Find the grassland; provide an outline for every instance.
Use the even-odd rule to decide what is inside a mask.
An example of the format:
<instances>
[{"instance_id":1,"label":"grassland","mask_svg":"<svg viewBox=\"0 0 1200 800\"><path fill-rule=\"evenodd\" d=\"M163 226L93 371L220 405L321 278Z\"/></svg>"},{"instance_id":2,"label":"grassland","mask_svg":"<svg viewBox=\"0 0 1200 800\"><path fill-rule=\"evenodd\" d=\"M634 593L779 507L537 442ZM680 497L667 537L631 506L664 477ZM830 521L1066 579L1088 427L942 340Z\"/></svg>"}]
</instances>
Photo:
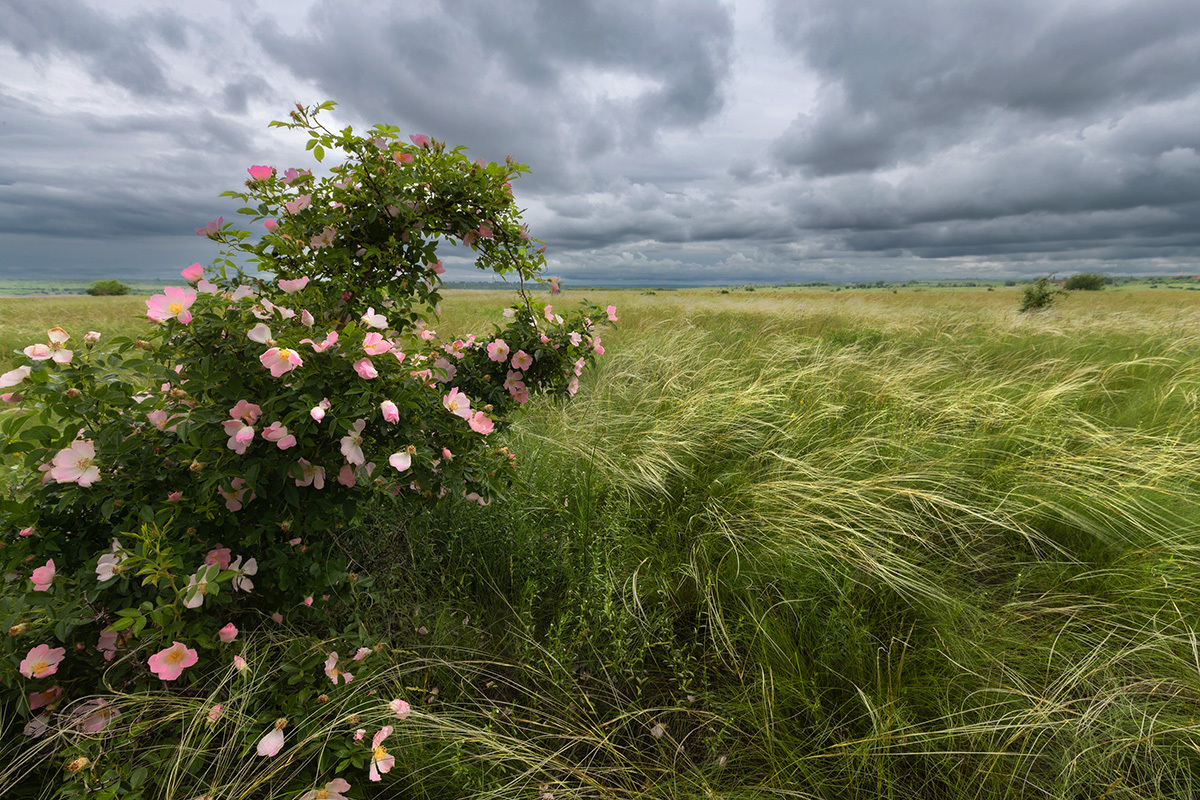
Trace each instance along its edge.
<instances>
[{"instance_id":1,"label":"grassland","mask_svg":"<svg viewBox=\"0 0 1200 800\"><path fill-rule=\"evenodd\" d=\"M399 520L384 503L343 535L342 548L379 587L369 624L410 655L395 680L427 690L436 713L412 720L391 790L404 797L553 797L1086 798L1190 797L1200 793L1200 494L1200 294L1126 289L1072 295L1046 314L1018 315L1019 288L962 290L579 292L594 301L618 304L621 321L574 403L538 403L508 439L518 455L524 489L490 508L448 504L427 517ZM47 322L69 328L63 299L21 300L19 322L0 300L4 349L37 341ZM508 294L459 291L445 301L446 330L478 330L497 318ZM136 298L80 300L78 330L138 324Z\"/></svg>"}]
</instances>

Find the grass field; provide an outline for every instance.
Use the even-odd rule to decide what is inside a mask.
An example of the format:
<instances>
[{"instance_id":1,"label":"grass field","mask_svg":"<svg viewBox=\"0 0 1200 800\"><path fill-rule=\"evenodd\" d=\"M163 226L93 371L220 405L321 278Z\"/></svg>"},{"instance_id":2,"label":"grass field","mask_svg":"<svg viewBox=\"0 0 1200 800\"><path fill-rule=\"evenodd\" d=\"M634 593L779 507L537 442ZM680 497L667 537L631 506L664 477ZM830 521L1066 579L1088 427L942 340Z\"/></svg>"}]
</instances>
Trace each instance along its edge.
<instances>
[{"instance_id":1,"label":"grass field","mask_svg":"<svg viewBox=\"0 0 1200 800\"><path fill-rule=\"evenodd\" d=\"M1138 798L1200 795L1200 419L1200 294L1135 288L1073 294L1047 313L1020 315L1020 288L928 290L584 291L562 295L618 305L621 322L574 403L536 403L508 440L518 454L524 491L490 508L449 504L428 517L398 521L384 503L344 536L343 548L379 586L371 624L410 655L403 680L440 687L435 714L409 726L396 797L489 797ZM48 326L130 333L142 325L138 298L0 300L0 340L5 352L39 340ZM447 295L445 331L477 330L497 320L509 294L474 290Z\"/></svg>"}]
</instances>

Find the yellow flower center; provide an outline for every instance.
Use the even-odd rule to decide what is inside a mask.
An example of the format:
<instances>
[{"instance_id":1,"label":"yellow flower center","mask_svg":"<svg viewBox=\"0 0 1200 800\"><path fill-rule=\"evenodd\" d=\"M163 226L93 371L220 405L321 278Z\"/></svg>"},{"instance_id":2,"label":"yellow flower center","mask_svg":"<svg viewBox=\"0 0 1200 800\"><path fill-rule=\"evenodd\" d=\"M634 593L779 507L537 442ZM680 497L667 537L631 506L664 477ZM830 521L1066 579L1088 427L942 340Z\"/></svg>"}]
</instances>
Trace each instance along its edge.
<instances>
[{"instance_id":1,"label":"yellow flower center","mask_svg":"<svg viewBox=\"0 0 1200 800\"><path fill-rule=\"evenodd\" d=\"M41 677L42 673L48 669L50 665L44 661L40 661L34 663L31 667L31 672L34 677Z\"/></svg>"},{"instance_id":2,"label":"yellow flower center","mask_svg":"<svg viewBox=\"0 0 1200 800\"><path fill-rule=\"evenodd\" d=\"M388 753L385 747L381 745L374 747L373 758L377 761L382 760L387 757Z\"/></svg>"},{"instance_id":3,"label":"yellow flower center","mask_svg":"<svg viewBox=\"0 0 1200 800\"><path fill-rule=\"evenodd\" d=\"M315 796L316 800L326 800L329 796L329 792L325 789L316 790Z\"/></svg>"},{"instance_id":4,"label":"yellow flower center","mask_svg":"<svg viewBox=\"0 0 1200 800\"><path fill-rule=\"evenodd\" d=\"M278 353L280 359L285 361L289 359L291 354L290 350L285 348L281 348Z\"/></svg>"},{"instance_id":5,"label":"yellow flower center","mask_svg":"<svg viewBox=\"0 0 1200 800\"><path fill-rule=\"evenodd\" d=\"M76 468L80 470L87 470L90 466L93 461L89 458L81 458L77 461Z\"/></svg>"},{"instance_id":6,"label":"yellow flower center","mask_svg":"<svg viewBox=\"0 0 1200 800\"><path fill-rule=\"evenodd\" d=\"M168 305L168 309L170 313L174 314L178 314L183 311L183 307L182 303L177 302L173 302Z\"/></svg>"},{"instance_id":7,"label":"yellow flower center","mask_svg":"<svg viewBox=\"0 0 1200 800\"><path fill-rule=\"evenodd\" d=\"M177 663L183 659L185 655L184 651L180 649L176 649L169 652L165 657L166 662L169 664L173 664Z\"/></svg>"}]
</instances>

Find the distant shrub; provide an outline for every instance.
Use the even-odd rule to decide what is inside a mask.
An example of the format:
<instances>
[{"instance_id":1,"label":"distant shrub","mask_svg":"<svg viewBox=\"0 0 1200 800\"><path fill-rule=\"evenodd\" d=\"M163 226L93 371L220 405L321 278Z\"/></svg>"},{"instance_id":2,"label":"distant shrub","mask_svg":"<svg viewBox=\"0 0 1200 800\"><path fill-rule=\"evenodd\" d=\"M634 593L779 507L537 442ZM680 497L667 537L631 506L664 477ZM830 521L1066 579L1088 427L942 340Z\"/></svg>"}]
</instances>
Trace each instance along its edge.
<instances>
[{"instance_id":1,"label":"distant shrub","mask_svg":"<svg viewBox=\"0 0 1200 800\"><path fill-rule=\"evenodd\" d=\"M745 286L745 291L749 292L753 292L755 291L755 287L753 286Z\"/></svg>"},{"instance_id":2,"label":"distant shrub","mask_svg":"<svg viewBox=\"0 0 1200 800\"><path fill-rule=\"evenodd\" d=\"M1096 273L1079 273L1068 278L1064 281L1063 288L1069 290L1084 290L1093 291L1103 289L1109 280L1105 275Z\"/></svg>"},{"instance_id":3,"label":"distant shrub","mask_svg":"<svg viewBox=\"0 0 1200 800\"><path fill-rule=\"evenodd\" d=\"M127 295L130 291L130 287L117 280L110 279L97 281L91 284L86 290L87 294L93 296L114 296Z\"/></svg>"},{"instance_id":4,"label":"distant shrub","mask_svg":"<svg viewBox=\"0 0 1200 800\"><path fill-rule=\"evenodd\" d=\"M1043 276L1025 288L1019 312L1024 312L1047 309L1052 305L1057 296L1065 293L1060 289L1051 285L1048 276Z\"/></svg>"},{"instance_id":5,"label":"distant shrub","mask_svg":"<svg viewBox=\"0 0 1200 800\"><path fill-rule=\"evenodd\" d=\"M1018 283L1014 280L1007 280L1003 283L1005 287L1015 287Z\"/></svg>"}]
</instances>

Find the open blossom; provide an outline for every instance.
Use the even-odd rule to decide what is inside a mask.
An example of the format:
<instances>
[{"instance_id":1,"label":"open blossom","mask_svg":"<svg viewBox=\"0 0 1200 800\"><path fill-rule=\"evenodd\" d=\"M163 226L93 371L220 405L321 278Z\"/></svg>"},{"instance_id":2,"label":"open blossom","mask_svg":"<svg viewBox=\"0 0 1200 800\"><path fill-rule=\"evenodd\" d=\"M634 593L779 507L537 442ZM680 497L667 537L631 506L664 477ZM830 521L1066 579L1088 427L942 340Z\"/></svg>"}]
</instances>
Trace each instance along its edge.
<instances>
[{"instance_id":1,"label":"open blossom","mask_svg":"<svg viewBox=\"0 0 1200 800\"><path fill-rule=\"evenodd\" d=\"M54 580L56 575L55 565L53 559L49 559L44 566L34 569L31 576L33 584L33 591L48 591Z\"/></svg>"},{"instance_id":2,"label":"open blossom","mask_svg":"<svg viewBox=\"0 0 1200 800\"><path fill-rule=\"evenodd\" d=\"M102 653L105 660L110 661L114 658L117 648L119 635L118 632L105 631L100 633L98 637L97 643L93 648Z\"/></svg>"},{"instance_id":3,"label":"open blossom","mask_svg":"<svg viewBox=\"0 0 1200 800\"><path fill-rule=\"evenodd\" d=\"M171 647L166 648L151 656L148 661L151 672L164 681L170 681L179 678L184 669L198 663L198 654L194 649L188 648L182 642L174 641Z\"/></svg>"},{"instance_id":4,"label":"open blossom","mask_svg":"<svg viewBox=\"0 0 1200 800\"><path fill-rule=\"evenodd\" d=\"M373 307L369 307L367 312L361 318L364 324L370 327L381 329L386 329L389 325L383 314L376 314Z\"/></svg>"},{"instance_id":5,"label":"open blossom","mask_svg":"<svg viewBox=\"0 0 1200 800\"><path fill-rule=\"evenodd\" d=\"M497 362L504 362L508 357L510 350L509 346L501 339L496 339L488 345L486 349L490 360Z\"/></svg>"},{"instance_id":6,"label":"open blossom","mask_svg":"<svg viewBox=\"0 0 1200 800\"><path fill-rule=\"evenodd\" d=\"M301 796L298 800L349 800L343 794L351 788L349 783L343 779L338 778L326 783L323 789L316 789L310 790Z\"/></svg>"},{"instance_id":7,"label":"open blossom","mask_svg":"<svg viewBox=\"0 0 1200 800\"><path fill-rule=\"evenodd\" d=\"M164 322L175 317L181 324L187 324L193 319L189 309L198 297L196 293L177 287L171 286L165 288L163 294L155 295L145 301L148 310L146 316L156 322Z\"/></svg>"},{"instance_id":8,"label":"open blossom","mask_svg":"<svg viewBox=\"0 0 1200 800\"><path fill-rule=\"evenodd\" d=\"M301 340L301 344L306 343L312 345L315 352L324 352L336 343L339 337L337 331L331 331L326 336L324 340L319 344L308 338Z\"/></svg>"},{"instance_id":9,"label":"open blossom","mask_svg":"<svg viewBox=\"0 0 1200 800\"><path fill-rule=\"evenodd\" d=\"M249 593L253 588L254 585L249 576L257 575L258 569L256 558L249 558L243 566L242 561L242 556L239 556L231 563L229 568L238 573L231 579L231 585L232 589Z\"/></svg>"},{"instance_id":10,"label":"open blossom","mask_svg":"<svg viewBox=\"0 0 1200 800\"><path fill-rule=\"evenodd\" d=\"M118 541L114 538L112 542L112 551L99 557L96 569L97 579L102 582L111 579L120 572L120 564L129 556L120 547Z\"/></svg>"},{"instance_id":11,"label":"open blossom","mask_svg":"<svg viewBox=\"0 0 1200 800\"><path fill-rule=\"evenodd\" d=\"M275 442L280 450L285 450L296 445L297 441L294 435L289 434L288 429L279 422L274 422L264 430L262 435L265 440Z\"/></svg>"},{"instance_id":12,"label":"open blossom","mask_svg":"<svg viewBox=\"0 0 1200 800\"><path fill-rule=\"evenodd\" d=\"M57 326L47 331L49 343L30 345L23 350L24 354L34 360L43 360L52 359L55 363L64 364L69 363L73 357L73 351L65 349L65 343L70 337L63 328Z\"/></svg>"},{"instance_id":13,"label":"open blossom","mask_svg":"<svg viewBox=\"0 0 1200 800\"><path fill-rule=\"evenodd\" d=\"M250 175L252 180L257 181L263 181L272 177L274 173L274 169L270 166L254 165L247 170Z\"/></svg>"},{"instance_id":14,"label":"open blossom","mask_svg":"<svg viewBox=\"0 0 1200 800\"><path fill-rule=\"evenodd\" d=\"M366 419L359 419L352 426L347 436L343 437L340 442L342 453L350 464L360 465L365 463L365 458L362 448L363 437L362 433L366 423Z\"/></svg>"},{"instance_id":15,"label":"open blossom","mask_svg":"<svg viewBox=\"0 0 1200 800\"><path fill-rule=\"evenodd\" d=\"M272 337L272 330L265 324L260 322L247 331L247 338L259 344L266 344Z\"/></svg>"},{"instance_id":16,"label":"open blossom","mask_svg":"<svg viewBox=\"0 0 1200 800\"><path fill-rule=\"evenodd\" d=\"M229 420L222 423L226 433L229 437L226 446L237 454L242 455L254 437L255 429L239 420Z\"/></svg>"},{"instance_id":17,"label":"open blossom","mask_svg":"<svg viewBox=\"0 0 1200 800\"><path fill-rule=\"evenodd\" d=\"M208 222L204 228L199 228L195 229L196 234L208 237L214 239L221 230L223 226L223 215L216 220Z\"/></svg>"},{"instance_id":18,"label":"open blossom","mask_svg":"<svg viewBox=\"0 0 1200 800\"><path fill-rule=\"evenodd\" d=\"M226 507L229 511L234 512L240 511L244 504L243 499L249 490L245 485L245 480L241 477L236 477L231 482L230 490L226 490L223 486L218 486L218 492L225 500ZM245 504L250 502L257 496L251 491L249 498L245 500Z\"/></svg>"},{"instance_id":19,"label":"open blossom","mask_svg":"<svg viewBox=\"0 0 1200 800\"><path fill-rule=\"evenodd\" d=\"M95 455L93 442L87 440L80 440L72 443L69 447L59 451L52 460L52 468L48 473L58 483L74 482L83 487L89 487L100 480L99 467L94 463Z\"/></svg>"},{"instance_id":20,"label":"open blossom","mask_svg":"<svg viewBox=\"0 0 1200 800\"><path fill-rule=\"evenodd\" d=\"M309 277L305 276L297 279L287 280L278 280L278 287L288 294L293 294L305 288L310 281Z\"/></svg>"},{"instance_id":21,"label":"open blossom","mask_svg":"<svg viewBox=\"0 0 1200 800\"><path fill-rule=\"evenodd\" d=\"M389 456L389 464L399 471L403 472L409 469L411 465L411 455L406 451L399 451Z\"/></svg>"},{"instance_id":22,"label":"open blossom","mask_svg":"<svg viewBox=\"0 0 1200 800\"><path fill-rule=\"evenodd\" d=\"M409 138L417 147L427 148L431 145L431 141L430 137L424 134L412 134Z\"/></svg>"},{"instance_id":23,"label":"open blossom","mask_svg":"<svg viewBox=\"0 0 1200 800\"><path fill-rule=\"evenodd\" d=\"M481 411L477 411L468 421L472 430L485 435L491 433L494 429L494 422Z\"/></svg>"},{"instance_id":24,"label":"open blossom","mask_svg":"<svg viewBox=\"0 0 1200 800\"><path fill-rule=\"evenodd\" d=\"M65 656L65 647L52 648L48 645L42 644L31 649L19 665L19 671L24 676L31 679L45 677L55 674L58 666Z\"/></svg>"},{"instance_id":25,"label":"open blossom","mask_svg":"<svg viewBox=\"0 0 1200 800\"><path fill-rule=\"evenodd\" d=\"M512 358L511 363L514 370L528 370L533 364L533 358L523 350L519 350Z\"/></svg>"},{"instance_id":26,"label":"open blossom","mask_svg":"<svg viewBox=\"0 0 1200 800\"><path fill-rule=\"evenodd\" d=\"M50 705L59 699L63 695L63 690L61 686L56 685L40 692L33 692L29 694L30 710L35 710Z\"/></svg>"},{"instance_id":27,"label":"open blossom","mask_svg":"<svg viewBox=\"0 0 1200 800\"><path fill-rule=\"evenodd\" d=\"M299 354L292 350L285 348L273 347L264 353L259 359L263 367L270 370L272 377L279 377L303 364Z\"/></svg>"},{"instance_id":28,"label":"open blossom","mask_svg":"<svg viewBox=\"0 0 1200 800\"><path fill-rule=\"evenodd\" d=\"M339 678L341 678L343 684L349 684L353 679L353 675L338 668L337 665L339 658L338 653L335 651L329 654L324 666L325 675L330 678L334 685L338 684Z\"/></svg>"},{"instance_id":29,"label":"open blossom","mask_svg":"<svg viewBox=\"0 0 1200 800\"><path fill-rule=\"evenodd\" d=\"M314 465L302 458L297 462L301 469L301 477L295 480L296 486L312 486L319 490L324 488L326 471L324 467Z\"/></svg>"},{"instance_id":30,"label":"open blossom","mask_svg":"<svg viewBox=\"0 0 1200 800\"><path fill-rule=\"evenodd\" d=\"M556 295L561 292L560 279L552 277L548 279L550 290L552 295Z\"/></svg>"},{"instance_id":31,"label":"open blossom","mask_svg":"<svg viewBox=\"0 0 1200 800\"><path fill-rule=\"evenodd\" d=\"M196 573L189 577L189 581L184 591L184 606L188 608L197 608L201 606L208 591L208 584L216 579L221 570L218 565L204 565Z\"/></svg>"},{"instance_id":32,"label":"open blossom","mask_svg":"<svg viewBox=\"0 0 1200 800\"><path fill-rule=\"evenodd\" d=\"M606 310L608 319L613 322L617 322L618 320L616 312L616 305L609 305Z\"/></svg>"},{"instance_id":33,"label":"open blossom","mask_svg":"<svg viewBox=\"0 0 1200 800\"><path fill-rule=\"evenodd\" d=\"M395 757L389 754L382 743L393 731L393 726L385 726L372 738L372 752L369 770L370 781L377 782L382 780L381 774L385 774L392 769L395 763Z\"/></svg>"},{"instance_id":34,"label":"open blossom","mask_svg":"<svg viewBox=\"0 0 1200 800\"><path fill-rule=\"evenodd\" d=\"M381 355L392 349L393 345L391 341L386 339L379 333L373 331L366 334L364 338L363 349L368 355Z\"/></svg>"},{"instance_id":35,"label":"open blossom","mask_svg":"<svg viewBox=\"0 0 1200 800\"><path fill-rule=\"evenodd\" d=\"M403 720L407 719L411 712L411 707L409 703L401 699L393 699L389 704L389 708L395 715L398 719Z\"/></svg>"},{"instance_id":36,"label":"open blossom","mask_svg":"<svg viewBox=\"0 0 1200 800\"><path fill-rule=\"evenodd\" d=\"M314 421L319 422L324 418L326 412L331 406L330 402L326 397L316 406L309 410L310 416Z\"/></svg>"},{"instance_id":37,"label":"open blossom","mask_svg":"<svg viewBox=\"0 0 1200 800\"><path fill-rule=\"evenodd\" d=\"M353 364L353 368L358 375L364 379L372 379L378 377L378 372L369 358L363 358Z\"/></svg>"},{"instance_id":38,"label":"open blossom","mask_svg":"<svg viewBox=\"0 0 1200 800\"><path fill-rule=\"evenodd\" d=\"M81 732L91 734L97 734L103 732L114 721L122 715L120 709L101 698L95 698L84 703L73 710L70 716L70 724Z\"/></svg>"},{"instance_id":39,"label":"open blossom","mask_svg":"<svg viewBox=\"0 0 1200 800\"><path fill-rule=\"evenodd\" d=\"M0 389L9 388L17 385L26 379L32 371L31 367L26 365L6 372L0 375Z\"/></svg>"},{"instance_id":40,"label":"open blossom","mask_svg":"<svg viewBox=\"0 0 1200 800\"><path fill-rule=\"evenodd\" d=\"M186 280L193 282L197 281L204 276L204 269L202 265L198 263L195 263L181 271L181 276Z\"/></svg>"},{"instance_id":41,"label":"open blossom","mask_svg":"<svg viewBox=\"0 0 1200 800\"><path fill-rule=\"evenodd\" d=\"M265 757L272 757L278 754L282 748L284 743L284 736L280 722L286 724L286 720L279 720L271 731L261 738L256 747L256 752L258 756Z\"/></svg>"},{"instance_id":42,"label":"open blossom","mask_svg":"<svg viewBox=\"0 0 1200 800\"><path fill-rule=\"evenodd\" d=\"M443 399L443 404L446 409L452 413L465 419L469 419L471 414L469 398L463 394L455 386Z\"/></svg>"},{"instance_id":43,"label":"open blossom","mask_svg":"<svg viewBox=\"0 0 1200 800\"><path fill-rule=\"evenodd\" d=\"M332 244L337 231L334 228L326 226L320 234L311 237L310 241L310 245L314 250L333 245Z\"/></svg>"},{"instance_id":44,"label":"open blossom","mask_svg":"<svg viewBox=\"0 0 1200 800\"><path fill-rule=\"evenodd\" d=\"M296 214L308 208L311 203L312 195L300 195L294 200L285 203L285 208L289 214Z\"/></svg>"}]
</instances>

